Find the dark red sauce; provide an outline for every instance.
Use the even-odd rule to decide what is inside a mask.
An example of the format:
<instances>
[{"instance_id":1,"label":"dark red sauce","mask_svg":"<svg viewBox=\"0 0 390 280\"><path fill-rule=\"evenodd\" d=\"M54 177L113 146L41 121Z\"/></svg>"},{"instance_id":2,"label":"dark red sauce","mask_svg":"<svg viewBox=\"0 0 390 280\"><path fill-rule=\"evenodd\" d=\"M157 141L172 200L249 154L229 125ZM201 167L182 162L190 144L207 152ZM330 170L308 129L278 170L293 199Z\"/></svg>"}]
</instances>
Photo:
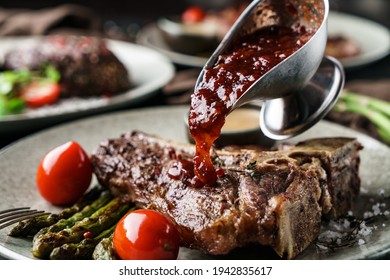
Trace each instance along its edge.
<instances>
[{"instance_id":1,"label":"dark red sauce","mask_svg":"<svg viewBox=\"0 0 390 280\"><path fill-rule=\"evenodd\" d=\"M203 79L192 96L189 118L189 124L190 132L196 144L196 152L194 158L194 168L195 180L199 180L205 185L213 185L216 181L218 176L210 155L210 150L214 142L219 136L227 115L238 98L261 76L296 51L309 40L313 33L308 31L304 28L294 29L289 27L271 26L260 30L241 39L227 54L221 55L214 66L205 69Z\"/></svg>"},{"instance_id":2,"label":"dark red sauce","mask_svg":"<svg viewBox=\"0 0 390 280\"><path fill-rule=\"evenodd\" d=\"M172 161L167 173L170 178L174 180L179 180L188 186L197 187L197 188L203 186L203 183L195 176L194 175L194 166L193 161L188 160L180 157L178 157L173 160Z\"/></svg>"}]
</instances>

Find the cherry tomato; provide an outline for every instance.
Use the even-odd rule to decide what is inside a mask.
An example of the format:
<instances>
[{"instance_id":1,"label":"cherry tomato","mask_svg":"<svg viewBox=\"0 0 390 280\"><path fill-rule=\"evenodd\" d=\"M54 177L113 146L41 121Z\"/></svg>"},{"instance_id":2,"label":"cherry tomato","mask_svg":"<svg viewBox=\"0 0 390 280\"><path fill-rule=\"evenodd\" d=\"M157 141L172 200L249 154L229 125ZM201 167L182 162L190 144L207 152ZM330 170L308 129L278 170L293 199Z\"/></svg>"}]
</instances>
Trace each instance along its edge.
<instances>
[{"instance_id":1,"label":"cherry tomato","mask_svg":"<svg viewBox=\"0 0 390 280\"><path fill-rule=\"evenodd\" d=\"M36 178L37 187L43 198L55 205L67 205L75 202L82 196L89 186L92 179L92 166L87 154L78 143L71 141L53 149L42 158L37 171Z\"/></svg>"},{"instance_id":2,"label":"cherry tomato","mask_svg":"<svg viewBox=\"0 0 390 280\"><path fill-rule=\"evenodd\" d=\"M182 15L182 21L185 23L194 23L202 21L205 17L206 16L205 12L202 8L195 6L191 6L184 11Z\"/></svg>"},{"instance_id":3,"label":"cherry tomato","mask_svg":"<svg viewBox=\"0 0 390 280\"><path fill-rule=\"evenodd\" d=\"M172 260L177 259L180 243L180 236L172 221L160 213L153 210L139 209L126 214L118 223L114 231L113 242L115 250L118 255L121 259L136 260Z\"/></svg>"},{"instance_id":4,"label":"cherry tomato","mask_svg":"<svg viewBox=\"0 0 390 280\"><path fill-rule=\"evenodd\" d=\"M44 82L34 82L28 85L22 90L21 94L21 98L26 102L27 106L34 108L40 107L46 105L52 104L58 100L60 94L61 88L59 84L51 82L46 81Z\"/></svg>"}]
</instances>

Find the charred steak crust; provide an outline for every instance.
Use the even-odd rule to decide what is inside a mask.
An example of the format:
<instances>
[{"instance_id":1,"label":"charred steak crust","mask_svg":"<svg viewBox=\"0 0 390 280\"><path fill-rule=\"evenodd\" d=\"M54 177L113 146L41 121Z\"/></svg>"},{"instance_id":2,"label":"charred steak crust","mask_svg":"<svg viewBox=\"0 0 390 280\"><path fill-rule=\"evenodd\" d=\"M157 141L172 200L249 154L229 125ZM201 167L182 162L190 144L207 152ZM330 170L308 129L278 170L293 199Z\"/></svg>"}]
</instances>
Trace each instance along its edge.
<instances>
[{"instance_id":1,"label":"charred steak crust","mask_svg":"<svg viewBox=\"0 0 390 280\"><path fill-rule=\"evenodd\" d=\"M225 170L215 186L211 187L194 188L186 184L186 170L182 169L178 179L168 175L179 165L192 162L194 146L166 140L134 130L118 138L105 141L93 152L91 158L95 173L100 183L125 200L135 202L138 207L155 209L170 217L176 224L181 234L183 246L198 249L209 254L226 254L235 248L254 243L270 246L282 257L293 258L307 247L318 235L320 231L321 218L325 216L337 218L350 208L353 198L358 194L360 181L358 173L359 161L358 151L363 147L354 139L340 138L310 140L280 151L264 151L239 149L214 151L215 162Z\"/></svg>"}]
</instances>

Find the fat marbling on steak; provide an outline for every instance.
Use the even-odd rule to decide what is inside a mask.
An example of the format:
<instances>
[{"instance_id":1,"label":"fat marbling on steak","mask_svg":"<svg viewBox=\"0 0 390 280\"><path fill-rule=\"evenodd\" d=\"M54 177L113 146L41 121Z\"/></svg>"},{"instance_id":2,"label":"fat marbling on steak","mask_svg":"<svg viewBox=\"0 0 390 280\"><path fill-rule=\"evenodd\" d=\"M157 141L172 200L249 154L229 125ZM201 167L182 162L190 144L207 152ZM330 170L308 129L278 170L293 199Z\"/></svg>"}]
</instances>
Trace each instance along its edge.
<instances>
[{"instance_id":1,"label":"fat marbling on steak","mask_svg":"<svg viewBox=\"0 0 390 280\"><path fill-rule=\"evenodd\" d=\"M307 247L320 233L321 218L326 217L335 219L350 209L354 197L358 195L360 186L359 169L359 150L363 148L357 140L348 138L326 138L309 140L277 151L259 151L255 149L234 149L213 151L214 163L223 169L215 186L205 186L198 188L191 186L191 171L194 146L187 144L181 144L137 131L133 131L118 138L102 142L91 157L95 173L100 183L125 200L135 202L138 207L154 209L170 217L176 224L181 234L183 246L201 250L208 254L228 254L232 249L255 243L270 246L282 257L293 258Z\"/></svg>"}]
</instances>

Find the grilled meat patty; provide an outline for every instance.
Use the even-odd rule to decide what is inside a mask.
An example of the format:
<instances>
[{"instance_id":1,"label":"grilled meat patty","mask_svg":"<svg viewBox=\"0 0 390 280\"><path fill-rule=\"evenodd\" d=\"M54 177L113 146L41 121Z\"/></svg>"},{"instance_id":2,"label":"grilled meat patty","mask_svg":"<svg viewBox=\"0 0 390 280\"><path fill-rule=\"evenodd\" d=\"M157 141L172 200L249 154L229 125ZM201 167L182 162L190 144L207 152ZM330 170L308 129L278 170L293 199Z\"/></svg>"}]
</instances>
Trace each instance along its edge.
<instances>
[{"instance_id":1,"label":"grilled meat patty","mask_svg":"<svg viewBox=\"0 0 390 280\"><path fill-rule=\"evenodd\" d=\"M96 37L91 37L71 35L52 35L46 37L39 44L31 45L25 48L14 49L5 54L3 67L8 70L12 70L24 68L35 70L39 68L42 64L49 63L55 66L57 70L61 73L61 97L88 96L119 93L129 89L131 84L128 71L122 63L108 48L104 40Z\"/></svg>"},{"instance_id":2,"label":"grilled meat patty","mask_svg":"<svg viewBox=\"0 0 390 280\"><path fill-rule=\"evenodd\" d=\"M180 144L138 131L134 131L104 142L93 153L91 158L95 173L100 183L125 200L135 202L138 207L155 209L170 217L176 224L181 234L183 246L201 250L208 254L226 254L235 248L255 243L270 246L282 257L293 258L302 251L319 235L322 216L337 218L350 208L354 197L359 193L360 181L358 172L359 164L359 150L363 147L355 139L343 138L327 138L311 140L277 151L264 151L240 149L219 150L213 152L214 163L220 167L219 178L216 185L196 188L191 185L192 177L194 146L187 144Z\"/></svg>"}]
</instances>

